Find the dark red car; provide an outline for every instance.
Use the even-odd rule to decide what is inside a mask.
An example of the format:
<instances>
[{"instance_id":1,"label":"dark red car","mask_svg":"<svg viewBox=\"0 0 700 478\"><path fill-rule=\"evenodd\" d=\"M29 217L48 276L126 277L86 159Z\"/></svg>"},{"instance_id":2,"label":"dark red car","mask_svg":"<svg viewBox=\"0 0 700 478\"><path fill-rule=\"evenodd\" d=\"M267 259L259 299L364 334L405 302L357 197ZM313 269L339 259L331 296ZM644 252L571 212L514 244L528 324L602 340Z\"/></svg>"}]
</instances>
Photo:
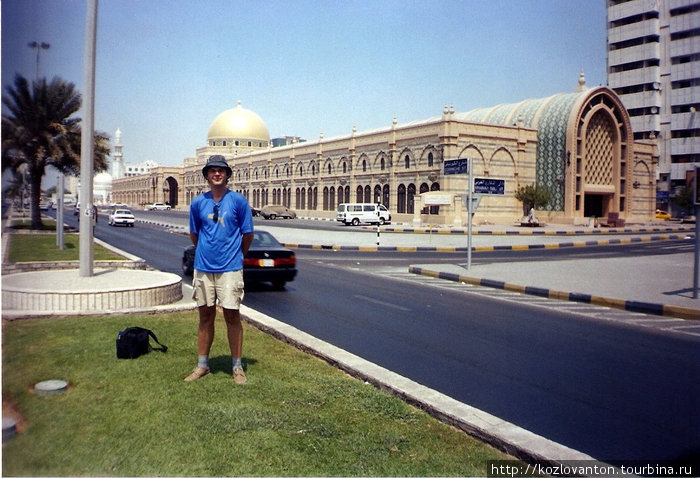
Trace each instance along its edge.
<instances>
[{"instance_id":1,"label":"dark red car","mask_svg":"<svg viewBox=\"0 0 700 478\"><path fill-rule=\"evenodd\" d=\"M282 289L287 282L293 281L297 273L295 253L278 242L274 236L267 231L258 230L254 232L254 238L248 253L244 259L244 282L251 283L270 282L275 288ZM195 247L190 245L183 253L182 264L183 274L192 275L194 267Z\"/></svg>"}]
</instances>

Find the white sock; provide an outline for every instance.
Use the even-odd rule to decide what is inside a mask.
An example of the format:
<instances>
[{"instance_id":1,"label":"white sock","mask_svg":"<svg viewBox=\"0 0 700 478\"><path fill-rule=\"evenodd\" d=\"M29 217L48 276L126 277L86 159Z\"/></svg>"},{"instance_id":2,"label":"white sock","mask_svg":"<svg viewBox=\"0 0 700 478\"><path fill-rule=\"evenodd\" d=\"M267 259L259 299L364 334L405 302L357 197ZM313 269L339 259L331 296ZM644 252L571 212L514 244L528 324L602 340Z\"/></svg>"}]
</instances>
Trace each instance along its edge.
<instances>
[{"instance_id":1,"label":"white sock","mask_svg":"<svg viewBox=\"0 0 700 478\"><path fill-rule=\"evenodd\" d=\"M199 355L198 358L198 367L203 368L205 369L209 367L208 364L208 355Z\"/></svg>"},{"instance_id":2,"label":"white sock","mask_svg":"<svg viewBox=\"0 0 700 478\"><path fill-rule=\"evenodd\" d=\"M238 358L232 358L233 366L233 368L234 370L238 368L243 369L242 364L241 358L240 357Z\"/></svg>"}]
</instances>

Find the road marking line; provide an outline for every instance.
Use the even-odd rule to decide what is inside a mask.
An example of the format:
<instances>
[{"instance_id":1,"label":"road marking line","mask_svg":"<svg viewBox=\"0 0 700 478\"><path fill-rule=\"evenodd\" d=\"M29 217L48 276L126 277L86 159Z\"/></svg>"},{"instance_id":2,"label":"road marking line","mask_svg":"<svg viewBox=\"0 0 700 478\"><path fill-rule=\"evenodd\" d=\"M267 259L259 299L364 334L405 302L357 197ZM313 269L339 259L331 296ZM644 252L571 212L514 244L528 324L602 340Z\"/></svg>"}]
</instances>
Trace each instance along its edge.
<instances>
[{"instance_id":1,"label":"road marking line","mask_svg":"<svg viewBox=\"0 0 700 478\"><path fill-rule=\"evenodd\" d=\"M407 312L411 310L411 309L399 306L383 301L369 297L361 295L355 295L352 297L364 300L368 302L396 309Z\"/></svg>"}]
</instances>

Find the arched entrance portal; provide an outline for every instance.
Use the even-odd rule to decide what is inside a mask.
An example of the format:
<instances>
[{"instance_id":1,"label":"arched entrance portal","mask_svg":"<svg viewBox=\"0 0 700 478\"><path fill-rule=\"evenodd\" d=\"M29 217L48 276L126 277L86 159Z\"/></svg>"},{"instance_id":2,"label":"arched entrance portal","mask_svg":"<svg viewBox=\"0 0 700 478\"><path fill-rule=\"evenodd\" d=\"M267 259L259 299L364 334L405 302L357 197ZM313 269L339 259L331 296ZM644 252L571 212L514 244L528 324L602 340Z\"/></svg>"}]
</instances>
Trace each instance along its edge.
<instances>
[{"instance_id":1,"label":"arched entrance portal","mask_svg":"<svg viewBox=\"0 0 700 478\"><path fill-rule=\"evenodd\" d=\"M165 179L166 186L164 191L164 195L165 199L170 206L174 209L178 204L178 185L177 181L174 177L170 176Z\"/></svg>"}]
</instances>

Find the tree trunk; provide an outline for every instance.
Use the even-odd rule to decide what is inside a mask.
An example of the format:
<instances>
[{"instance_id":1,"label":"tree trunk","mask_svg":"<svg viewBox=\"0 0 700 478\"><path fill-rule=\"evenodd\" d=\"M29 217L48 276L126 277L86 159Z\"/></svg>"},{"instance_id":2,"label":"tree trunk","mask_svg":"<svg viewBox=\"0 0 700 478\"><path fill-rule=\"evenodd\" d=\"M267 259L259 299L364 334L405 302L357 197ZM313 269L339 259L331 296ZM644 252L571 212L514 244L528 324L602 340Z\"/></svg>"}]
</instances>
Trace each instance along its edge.
<instances>
[{"instance_id":1,"label":"tree trunk","mask_svg":"<svg viewBox=\"0 0 700 478\"><path fill-rule=\"evenodd\" d=\"M31 172L30 187L30 199L31 221L31 229L43 229L43 224L41 218L40 202L41 198L41 183L43 175L39 174L32 170Z\"/></svg>"}]
</instances>

